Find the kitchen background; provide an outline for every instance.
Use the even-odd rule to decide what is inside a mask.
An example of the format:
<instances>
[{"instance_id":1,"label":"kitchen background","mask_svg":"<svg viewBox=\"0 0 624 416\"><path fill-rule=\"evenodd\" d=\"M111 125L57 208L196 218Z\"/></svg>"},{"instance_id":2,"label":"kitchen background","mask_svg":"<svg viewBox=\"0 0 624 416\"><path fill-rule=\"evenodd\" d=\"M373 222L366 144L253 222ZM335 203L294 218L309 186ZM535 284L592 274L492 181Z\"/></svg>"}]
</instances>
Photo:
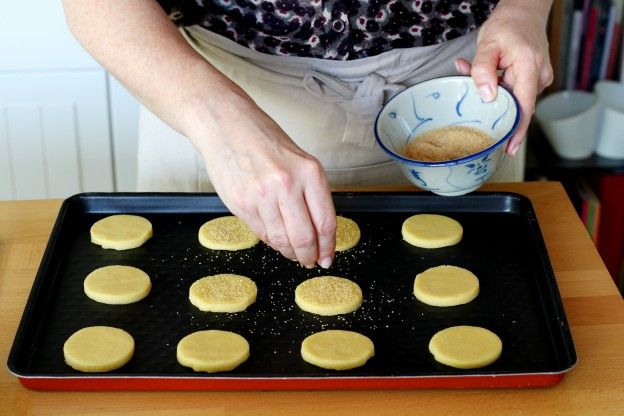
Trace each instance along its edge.
<instances>
[{"instance_id":1,"label":"kitchen background","mask_svg":"<svg viewBox=\"0 0 624 416\"><path fill-rule=\"evenodd\" d=\"M83 50L66 27L61 1L32 0L28 2L4 2L0 17L0 200L62 198L81 192L135 191L136 157L139 106L136 100L109 74ZM579 161L567 160L558 156L549 145L537 123L533 123L528 138L527 166L525 176L527 180L549 179L562 182L616 283L624 290L624 161L594 156ZM621 64L623 0L554 0L549 25L549 36L555 79L547 94L571 88L591 91L595 82L601 79L621 80L624 68Z\"/></svg>"},{"instance_id":2,"label":"kitchen background","mask_svg":"<svg viewBox=\"0 0 624 416\"><path fill-rule=\"evenodd\" d=\"M17 199L63 198L76 193L90 191L135 191L138 103L122 86L83 50L66 27L61 1L34 0L26 2L4 2L0 19L0 200Z\"/></svg>"}]
</instances>

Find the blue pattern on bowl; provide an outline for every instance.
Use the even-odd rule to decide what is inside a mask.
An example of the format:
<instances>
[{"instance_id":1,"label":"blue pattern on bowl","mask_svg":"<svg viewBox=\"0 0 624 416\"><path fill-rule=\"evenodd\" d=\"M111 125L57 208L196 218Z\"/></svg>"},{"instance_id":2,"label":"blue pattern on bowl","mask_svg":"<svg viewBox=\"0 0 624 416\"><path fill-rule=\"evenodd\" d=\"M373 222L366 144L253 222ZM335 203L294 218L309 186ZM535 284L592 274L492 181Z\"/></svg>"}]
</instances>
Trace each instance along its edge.
<instances>
[{"instance_id":1,"label":"blue pattern on bowl","mask_svg":"<svg viewBox=\"0 0 624 416\"><path fill-rule=\"evenodd\" d=\"M514 133L519 123L519 106L514 96L504 88L499 86L497 100L487 103L482 100L471 77L453 76L430 80L405 89L393 97L382 109L377 117L374 130L377 142L384 151L401 164L402 169L407 178L418 187L443 195L460 195L475 190L491 177L498 168L504 156L505 144ZM485 130L495 140L493 145L475 154L458 159L441 162L423 162L410 159L402 155L402 150L413 137L434 129L453 125L467 125Z\"/></svg>"}]
</instances>

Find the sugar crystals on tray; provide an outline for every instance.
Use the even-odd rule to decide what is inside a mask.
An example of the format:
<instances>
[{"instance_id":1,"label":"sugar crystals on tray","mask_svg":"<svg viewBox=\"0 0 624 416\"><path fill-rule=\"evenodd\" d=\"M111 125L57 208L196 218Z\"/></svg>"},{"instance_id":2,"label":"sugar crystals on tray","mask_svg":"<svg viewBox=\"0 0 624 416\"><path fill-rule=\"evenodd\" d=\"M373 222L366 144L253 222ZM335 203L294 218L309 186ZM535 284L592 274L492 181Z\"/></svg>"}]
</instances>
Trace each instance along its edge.
<instances>
[{"instance_id":1,"label":"sugar crystals on tray","mask_svg":"<svg viewBox=\"0 0 624 416\"><path fill-rule=\"evenodd\" d=\"M260 291L272 314L259 316L259 310L242 313L227 313L217 318L204 319L203 315L195 311L188 311L181 314L181 310L175 311L177 321L200 330L211 324L219 322L221 326L234 323L238 325L247 322L246 333L254 336L282 338L291 336L290 330L286 330L294 326L299 331L310 333L336 328L365 325L368 331L387 330L397 323L404 327L405 321L402 309L394 304L403 304L409 300L409 295L398 296L387 290L385 286L376 287L377 279L372 279L362 301L362 307L353 312L338 315L330 319L296 311L292 299L292 287L300 283L303 278L314 278L319 274L317 269L310 270L297 267L292 263L283 259L278 253L261 244L253 248L240 251L230 251L206 249L199 250L188 247L178 256L179 250L172 250L168 257L152 258L154 262L166 263L175 265L177 294L181 296L190 280L198 278L193 275L199 271L217 271L221 273L236 273L238 269L253 270L254 277L260 284ZM332 268L338 275L353 276L357 279L357 271L370 262L386 242L396 238L396 233L382 232L374 240L370 237L361 239L358 228L357 245L337 254ZM399 274L397 268L394 268L387 273L393 275ZM273 355L278 355L278 349L273 349ZM410 329L414 330L417 325L412 324ZM374 296L376 301L371 301L370 296Z\"/></svg>"}]
</instances>

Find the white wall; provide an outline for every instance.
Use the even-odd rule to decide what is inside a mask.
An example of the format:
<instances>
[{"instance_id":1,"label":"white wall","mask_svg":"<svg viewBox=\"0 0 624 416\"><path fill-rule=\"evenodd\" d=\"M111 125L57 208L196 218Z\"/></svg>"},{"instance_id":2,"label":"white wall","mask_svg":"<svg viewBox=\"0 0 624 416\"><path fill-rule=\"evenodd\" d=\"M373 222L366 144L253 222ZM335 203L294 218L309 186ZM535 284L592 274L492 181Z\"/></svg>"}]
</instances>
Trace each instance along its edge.
<instances>
[{"instance_id":1,"label":"white wall","mask_svg":"<svg viewBox=\"0 0 624 416\"><path fill-rule=\"evenodd\" d=\"M28 2L5 2L0 13L0 199L64 198L79 192L100 191L134 191L136 182L136 150L138 115L138 104L117 81L84 51L68 30L60 1L33 0Z\"/></svg>"}]
</instances>

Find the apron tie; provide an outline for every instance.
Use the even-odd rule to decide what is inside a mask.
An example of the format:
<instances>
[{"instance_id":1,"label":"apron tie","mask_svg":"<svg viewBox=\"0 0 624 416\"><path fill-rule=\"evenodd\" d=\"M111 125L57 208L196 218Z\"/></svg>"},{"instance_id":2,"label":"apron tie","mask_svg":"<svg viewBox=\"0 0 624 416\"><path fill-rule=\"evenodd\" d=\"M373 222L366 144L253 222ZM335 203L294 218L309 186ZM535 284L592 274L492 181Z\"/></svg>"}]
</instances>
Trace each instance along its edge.
<instances>
[{"instance_id":1,"label":"apron tie","mask_svg":"<svg viewBox=\"0 0 624 416\"><path fill-rule=\"evenodd\" d=\"M371 148L375 146L375 142L372 125L385 100L385 92L389 91L393 95L406 88L402 85L390 83L383 77L375 73L368 75L354 88L343 82L329 75L310 70L304 73L303 80L303 86L311 94L322 101L335 103L345 110L347 120L342 142L350 143Z\"/></svg>"}]
</instances>

